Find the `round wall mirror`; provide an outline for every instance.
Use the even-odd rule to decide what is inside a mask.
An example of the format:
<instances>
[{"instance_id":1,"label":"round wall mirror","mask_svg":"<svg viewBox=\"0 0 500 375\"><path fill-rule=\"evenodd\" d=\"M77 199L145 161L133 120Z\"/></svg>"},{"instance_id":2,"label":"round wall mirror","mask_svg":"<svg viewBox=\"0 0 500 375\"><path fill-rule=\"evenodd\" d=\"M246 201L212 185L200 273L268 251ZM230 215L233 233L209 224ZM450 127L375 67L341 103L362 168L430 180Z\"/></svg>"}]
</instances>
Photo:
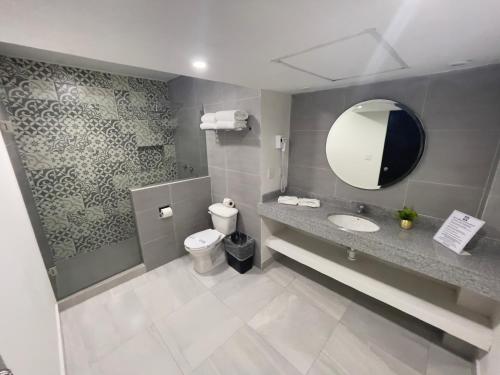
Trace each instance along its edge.
<instances>
[{"instance_id":1,"label":"round wall mirror","mask_svg":"<svg viewBox=\"0 0 500 375\"><path fill-rule=\"evenodd\" d=\"M359 103L346 110L334 123L331 128L326 143L326 153L329 164L335 174L342 180L348 184L358 188L376 190L392 185L405 177L416 167L423 153L425 142L425 133L421 123L411 110L399 103L390 100L376 99Z\"/></svg>"}]
</instances>

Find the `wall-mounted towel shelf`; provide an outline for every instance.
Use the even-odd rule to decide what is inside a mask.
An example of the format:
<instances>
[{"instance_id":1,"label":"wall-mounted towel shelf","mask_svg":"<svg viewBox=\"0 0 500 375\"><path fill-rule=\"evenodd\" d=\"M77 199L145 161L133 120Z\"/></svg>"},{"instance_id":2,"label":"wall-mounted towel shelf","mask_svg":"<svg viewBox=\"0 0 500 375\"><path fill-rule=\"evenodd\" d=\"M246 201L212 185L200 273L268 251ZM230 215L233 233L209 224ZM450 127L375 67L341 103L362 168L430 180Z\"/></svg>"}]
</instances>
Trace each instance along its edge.
<instances>
[{"instance_id":1,"label":"wall-mounted towel shelf","mask_svg":"<svg viewBox=\"0 0 500 375\"><path fill-rule=\"evenodd\" d=\"M210 131L214 131L215 133L222 132L240 132L252 130L252 126L248 126L244 128L232 129L201 129L199 130Z\"/></svg>"},{"instance_id":2,"label":"wall-mounted towel shelf","mask_svg":"<svg viewBox=\"0 0 500 375\"><path fill-rule=\"evenodd\" d=\"M213 113L205 113L201 116L201 120L200 129L203 130L226 131L234 131L251 130L251 127L248 126L247 121L249 116L247 112L243 110L228 110L220 111Z\"/></svg>"},{"instance_id":3,"label":"wall-mounted towel shelf","mask_svg":"<svg viewBox=\"0 0 500 375\"><path fill-rule=\"evenodd\" d=\"M249 126L248 126L244 128L234 129L208 129L217 132L215 133L220 132L240 132L252 130L253 129Z\"/></svg>"}]
</instances>

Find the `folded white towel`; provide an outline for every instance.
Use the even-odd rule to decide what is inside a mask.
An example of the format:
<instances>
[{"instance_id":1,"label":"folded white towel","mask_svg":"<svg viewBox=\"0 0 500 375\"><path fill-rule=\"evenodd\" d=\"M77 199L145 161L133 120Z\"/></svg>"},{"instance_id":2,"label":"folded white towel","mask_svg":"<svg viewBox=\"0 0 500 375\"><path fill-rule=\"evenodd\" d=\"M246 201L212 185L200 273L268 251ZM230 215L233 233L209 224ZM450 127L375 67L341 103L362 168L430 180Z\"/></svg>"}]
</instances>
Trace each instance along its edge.
<instances>
[{"instance_id":1,"label":"folded white towel","mask_svg":"<svg viewBox=\"0 0 500 375\"><path fill-rule=\"evenodd\" d=\"M203 130L216 130L216 123L208 123L202 122L200 125L200 129Z\"/></svg>"},{"instance_id":2,"label":"folded white towel","mask_svg":"<svg viewBox=\"0 0 500 375\"><path fill-rule=\"evenodd\" d=\"M218 130L239 130L243 129L247 127L246 121L217 121L215 124L215 128Z\"/></svg>"},{"instance_id":3,"label":"folded white towel","mask_svg":"<svg viewBox=\"0 0 500 375\"><path fill-rule=\"evenodd\" d=\"M308 198L298 198L298 205L301 206L305 206L315 208L320 207L320 202L318 199Z\"/></svg>"},{"instance_id":4,"label":"folded white towel","mask_svg":"<svg viewBox=\"0 0 500 375\"><path fill-rule=\"evenodd\" d=\"M216 118L215 113L205 113L201 118L201 122L204 123L214 123L216 122Z\"/></svg>"},{"instance_id":5,"label":"folded white towel","mask_svg":"<svg viewBox=\"0 0 500 375\"><path fill-rule=\"evenodd\" d=\"M217 121L234 121L245 120L248 118L248 114L246 111L242 110L228 110L226 111L219 111L215 113L215 116Z\"/></svg>"},{"instance_id":6,"label":"folded white towel","mask_svg":"<svg viewBox=\"0 0 500 375\"><path fill-rule=\"evenodd\" d=\"M290 205L297 205L299 200L299 198L295 196L279 196L278 199L278 203Z\"/></svg>"}]
</instances>

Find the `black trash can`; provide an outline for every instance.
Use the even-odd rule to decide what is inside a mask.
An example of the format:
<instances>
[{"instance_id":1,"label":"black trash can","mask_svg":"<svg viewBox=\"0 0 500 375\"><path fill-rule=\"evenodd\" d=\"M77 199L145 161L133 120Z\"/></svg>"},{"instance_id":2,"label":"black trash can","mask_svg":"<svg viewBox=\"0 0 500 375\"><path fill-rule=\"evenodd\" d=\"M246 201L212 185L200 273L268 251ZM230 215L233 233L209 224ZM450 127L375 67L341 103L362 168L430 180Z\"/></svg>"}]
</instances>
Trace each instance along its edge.
<instances>
[{"instance_id":1,"label":"black trash can","mask_svg":"<svg viewBox=\"0 0 500 375\"><path fill-rule=\"evenodd\" d=\"M227 261L229 265L241 274L246 272L251 269L253 265L253 261L255 245L255 239L243 233L237 231L224 239L224 243Z\"/></svg>"}]
</instances>

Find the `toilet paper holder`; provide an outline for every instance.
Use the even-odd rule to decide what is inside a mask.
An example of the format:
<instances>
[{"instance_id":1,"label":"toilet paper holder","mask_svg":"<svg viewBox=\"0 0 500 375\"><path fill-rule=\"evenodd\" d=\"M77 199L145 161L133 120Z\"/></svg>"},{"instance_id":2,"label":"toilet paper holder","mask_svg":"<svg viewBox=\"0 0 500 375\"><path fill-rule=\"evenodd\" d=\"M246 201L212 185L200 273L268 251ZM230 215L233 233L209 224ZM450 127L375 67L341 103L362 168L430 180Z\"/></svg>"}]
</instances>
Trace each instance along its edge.
<instances>
[{"instance_id":1,"label":"toilet paper holder","mask_svg":"<svg viewBox=\"0 0 500 375\"><path fill-rule=\"evenodd\" d=\"M159 218L162 219L167 218L173 216L173 212L171 207L170 205L166 205L166 206L159 207Z\"/></svg>"}]
</instances>

